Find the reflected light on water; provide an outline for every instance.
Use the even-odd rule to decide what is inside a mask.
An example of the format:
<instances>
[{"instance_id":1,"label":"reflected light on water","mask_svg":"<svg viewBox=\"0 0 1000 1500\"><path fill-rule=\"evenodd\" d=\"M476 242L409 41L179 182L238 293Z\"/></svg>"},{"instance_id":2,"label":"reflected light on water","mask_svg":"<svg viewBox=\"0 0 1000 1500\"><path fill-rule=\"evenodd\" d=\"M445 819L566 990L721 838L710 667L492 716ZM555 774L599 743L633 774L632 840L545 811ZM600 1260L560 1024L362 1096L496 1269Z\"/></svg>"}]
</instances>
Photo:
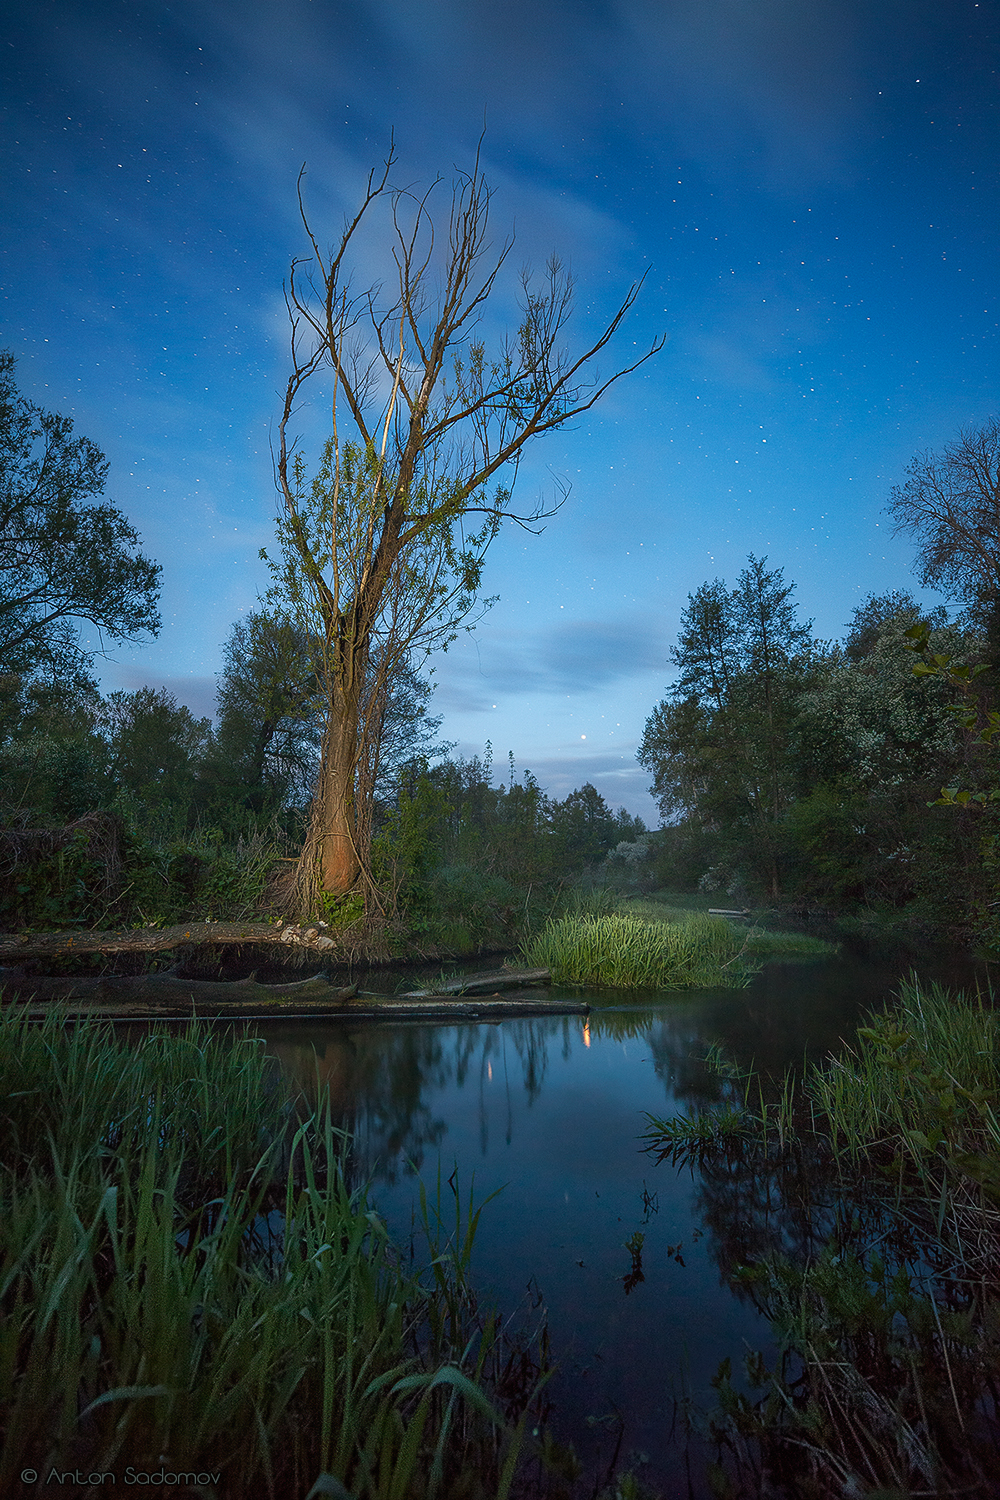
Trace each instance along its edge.
<instances>
[{"instance_id":1,"label":"reflected light on water","mask_svg":"<svg viewBox=\"0 0 1000 1500\"><path fill-rule=\"evenodd\" d=\"M583 1040L585 1047L589 1048L591 1044L591 1037L590 1033L589 1020L584 1022L583 1031Z\"/></svg>"}]
</instances>

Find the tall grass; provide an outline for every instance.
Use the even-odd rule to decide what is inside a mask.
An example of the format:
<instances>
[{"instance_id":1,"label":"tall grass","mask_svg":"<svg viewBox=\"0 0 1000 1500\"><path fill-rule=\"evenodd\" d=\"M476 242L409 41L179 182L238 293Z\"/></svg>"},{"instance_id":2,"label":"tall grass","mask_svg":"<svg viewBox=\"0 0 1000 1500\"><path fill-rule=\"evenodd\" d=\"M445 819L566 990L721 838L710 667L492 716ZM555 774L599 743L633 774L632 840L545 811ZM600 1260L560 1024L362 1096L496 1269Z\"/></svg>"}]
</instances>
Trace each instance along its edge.
<instances>
[{"instance_id":1,"label":"tall grass","mask_svg":"<svg viewBox=\"0 0 1000 1500\"><path fill-rule=\"evenodd\" d=\"M182 1037L155 1036L134 1045L90 1024L66 1030L57 1014L35 1028L7 1008L0 1012L0 1223L0 1494L12 1493L20 1470L167 1471L222 1475L205 1493L305 1497L320 1474L328 1492L371 1500L508 1495L518 1463L529 1397L507 1421L486 1391L502 1397L502 1338L494 1321L479 1321L467 1275L478 1212L456 1198L455 1232L446 1230L441 1209L426 1213L431 1274L408 1270L363 1192L349 1191L342 1168L343 1139L325 1102L301 1120L254 1040L223 1041L195 1025Z\"/></svg>"},{"instance_id":2,"label":"tall grass","mask_svg":"<svg viewBox=\"0 0 1000 1500\"><path fill-rule=\"evenodd\" d=\"M621 913L602 915L570 915L551 922L523 946L522 953L529 966L549 968L553 981L630 989L672 990L717 987L743 987L754 972L747 955L746 934L739 934L723 919L696 914L676 922L654 921Z\"/></svg>"},{"instance_id":3,"label":"tall grass","mask_svg":"<svg viewBox=\"0 0 1000 1500\"><path fill-rule=\"evenodd\" d=\"M663 1159L701 1167L704 1182L740 1180L740 1211L726 1253L737 1283L772 1320L780 1353L772 1371L756 1356L747 1371L763 1394L755 1401L734 1389L727 1368L720 1372L715 1436L734 1464L741 1494L767 1474L768 1494L994 1494L1000 1442L1000 1018L992 1004L909 980L891 1009L871 1016L841 1057L809 1069L799 1088L790 1076L776 1102L766 1103L755 1079L730 1073L729 1098L721 1108L690 1119L650 1120L649 1145Z\"/></svg>"}]
</instances>

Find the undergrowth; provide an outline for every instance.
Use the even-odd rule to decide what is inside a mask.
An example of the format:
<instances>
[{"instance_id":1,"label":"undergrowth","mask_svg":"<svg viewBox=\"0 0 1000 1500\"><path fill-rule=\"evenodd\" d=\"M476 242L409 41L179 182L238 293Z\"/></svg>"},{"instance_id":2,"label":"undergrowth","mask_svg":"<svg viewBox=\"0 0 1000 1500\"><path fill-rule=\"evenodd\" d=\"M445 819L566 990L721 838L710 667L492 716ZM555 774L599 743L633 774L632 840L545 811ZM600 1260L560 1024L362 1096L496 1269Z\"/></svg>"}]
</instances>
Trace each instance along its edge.
<instances>
[{"instance_id":1,"label":"undergrowth","mask_svg":"<svg viewBox=\"0 0 1000 1500\"><path fill-rule=\"evenodd\" d=\"M738 1211L731 1206L721 1249L724 1268L738 1292L752 1299L771 1320L779 1355L770 1369L758 1354L745 1361L753 1396L736 1388L728 1360L717 1376L718 1411L695 1419L720 1450L712 1481L719 1496L820 1497L839 1495L994 1494L1000 1445L1000 1023L992 1003L911 982L902 987L898 1005L870 1017L841 1057L809 1069L800 1087L790 1074L775 1101L755 1078L726 1067L725 1102L699 1116L649 1120L648 1146L660 1159L699 1168L702 1196L722 1225L737 1182Z\"/></svg>"},{"instance_id":2,"label":"undergrowth","mask_svg":"<svg viewBox=\"0 0 1000 1500\"><path fill-rule=\"evenodd\" d=\"M367 1500L508 1496L521 1462L525 1425L540 1388L510 1374L539 1366L513 1358L503 1327L478 1312L467 1274L479 1211L453 1184L454 1228L448 1228L441 1201L424 1212L429 1270L410 1270L363 1191L349 1191L342 1166L345 1138L333 1123L327 1099L298 1119L293 1099L271 1070L259 1041L221 1038L195 1025L183 1036L149 1036L136 1046L95 1025L66 1028L56 1011L37 1028L6 1007L0 1013L0 1218L0 1493L11 1493L21 1470L209 1472L222 1478L201 1494L304 1497L321 1475L325 1493Z\"/></svg>"}]
</instances>

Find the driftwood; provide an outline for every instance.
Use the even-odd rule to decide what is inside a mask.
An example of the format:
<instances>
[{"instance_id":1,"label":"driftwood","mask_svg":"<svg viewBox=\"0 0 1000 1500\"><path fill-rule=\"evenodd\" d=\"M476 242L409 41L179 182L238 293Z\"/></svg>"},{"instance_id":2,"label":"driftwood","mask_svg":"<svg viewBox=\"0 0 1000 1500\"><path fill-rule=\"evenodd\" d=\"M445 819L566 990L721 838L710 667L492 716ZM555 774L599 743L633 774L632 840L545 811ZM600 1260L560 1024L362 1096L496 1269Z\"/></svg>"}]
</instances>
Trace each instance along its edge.
<instances>
[{"instance_id":1,"label":"driftwood","mask_svg":"<svg viewBox=\"0 0 1000 1500\"><path fill-rule=\"evenodd\" d=\"M208 1005L178 1011L164 1006L127 1003L70 1002L62 1013L66 1020L144 1021L193 1019L243 1021L281 1020L285 1021L306 1019L324 1024L417 1021L456 1023L491 1021L512 1017L537 1017L549 1015L587 1016L590 1007L582 1001L493 996L480 999L470 997L406 1000L389 997L366 997L333 1007L324 1002L248 1003L225 1009ZM30 1021L40 1021L52 1011L52 1002L26 1005L24 1009Z\"/></svg>"},{"instance_id":2,"label":"driftwood","mask_svg":"<svg viewBox=\"0 0 1000 1500\"><path fill-rule=\"evenodd\" d=\"M439 985L435 989L407 992L397 997L399 999L412 1000L453 995L492 994L507 989L514 989L550 983L551 978L549 969L504 970L488 974L467 976Z\"/></svg>"},{"instance_id":3,"label":"driftwood","mask_svg":"<svg viewBox=\"0 0 1000 1500\"><path fill-rule=\"evenodd\" d=\"M222 1014L228 1008L259 1004L280 1008L291 1003L326 1006L345 1002L357 995L357 986L335 987L321 974L295 982L275 985L258 983L253 977L229 982L184 979L171 974L82 976L60 977L27 975L23 969L0 968L0 980L5 1000L30 998L51 1001L84 1001L113 1006L142 1004L152 1006L162 1013L190 1014L206 1006Z\"/></svg>"},{"instance_id":4,"label":"driftwood","mask_svg":"<svg viewBox=\"0 0 1000 1500\"><path fill-rule=\"evenodd\" d=\"M280 925L252 922L220 922L178 924L167 928L148 928L113 931L89 931L0 933L0 960L53 957L95 952L112 953L150 953L190 945L214 946L259 944L303 948L318 952L330 953L339 946L323 922L305 928L290 924Z\"/></svg>"},{"instance_id":5,"label":"driftwood","mask_svg":"<svg viewBox=\"0 0 1000 1500\"><path fill-rule=\"evenodd\" d=\"M30 1019L41 1019L58 1004L67 1019L202 1019L304 1018L331 1020L417 1019L470 1020L545 1014L586 1014L589 1007L581 1002L497 995L500 990L547 983L548 970L505 971L458 980L435 990L392 996L358 992L357 986L337 987L321 974L289 984L264 985L251 978L230 982L187 980L171 974L135 976L67 977L31 976L21 968L0 968L0 984L5 1002L26 1007ZM474 991L489 991L487 998L473 998Z\"/></svg>"}]
</instances>

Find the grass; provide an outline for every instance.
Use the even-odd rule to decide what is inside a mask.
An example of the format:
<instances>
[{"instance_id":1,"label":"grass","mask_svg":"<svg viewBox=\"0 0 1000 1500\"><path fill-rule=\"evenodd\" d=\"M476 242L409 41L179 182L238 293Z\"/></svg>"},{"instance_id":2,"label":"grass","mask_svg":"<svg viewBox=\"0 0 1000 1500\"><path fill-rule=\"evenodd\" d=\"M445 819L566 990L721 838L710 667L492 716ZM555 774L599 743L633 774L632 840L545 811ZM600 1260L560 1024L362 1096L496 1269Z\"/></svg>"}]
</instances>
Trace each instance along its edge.
<instances>
[{"instance_id":1,"label":"grass","mask_svg":"<svg viewBox=\"0 0 1000 1500\"><path fill-rule=\"evenodd\" d=\"M603 915L570 915L551 922L523 945L522 954L528 966L549 968L553 981L625 989L674 990L722 986L739 988L747 983L753 971L747 959L746 939L722 919L696 914L679 921L658 921L622 913Z\"/></svg>"},{"instance_id":2,"label":"grass","mask_svg":"<svg viewBox=\"0 0 1000 1500\"><path fill-rule=\"evenodd\" d=\"M221 1039L204 1028L122 1043L104 1026L65 1027L57 1013L35 1027L7 1006L0 1013L0 1217L0 1493L11 1493L20 1470L169 1470L220 1476L198 1493L305 1497L313 1488L358 1500L429 1500L433 1496L507 1496L518 1467L530 1392L513 1399L504 1383L504 1340L494 1319L479 1320L466 1274L480 1210L453 1190L455 1223L449 1230L441 1205L423 1208L430 1266L426 1275L407 1268L363 1192L349 1191L342 1167L344 1140L325 1102L300 1120L257 1041Z\"/></svg>"},{"instance_id":3,"label":"grass","mask_svg":"<svg viewBox=\"0 0 1000 1500\"><path fill-rule=\"evenodd\" d=\"M765 1103L763 1088L730 1068L722 1106L692 1118L650 1119L649 1146L663 1160L700 1167L707 1196L737 1179L742 1186L724 1254L734 1282L771 1318L780 1354L771 1371L754 1355L746 1372L762 1394L754 1399L734 1389L727 1364L716 1381L721 1407L708 1424L731 1469L718 1471L719 1493L765 1493L777 1495L993 1493L1000 1446L1000 1018L991 1003L911 981L902 987L897 1006L870 1017L841 1057L809 1069L799 1087L790 1075L776 1103Z\"/></svg>"},{"instance_id":4,"label":"grass","mask_svg":"<svg viewBox=\"0 0 1000 1500\"><path fill-rule=\"evenodd\" d=\"M773 932L732 922L701 909L711 898L700 895L690 898L691 906L671 904L686 900L672 895L626 900L608 890L582 895L576 892L561 914L522 945L522 955L529 966L550 968L554 981L624 989L671 990L745 986L766 959L828 956L836 952L835 946L805 934Z\"/></svg>"},{"instance_id":5,"label":"grass","mask_svg":"<svg viewBox=\"0 0 1000 1500\"><path fill-rule=\"evenodd\" d=\"M767 929L753 927L748 932L748 951L757 957L768 960L793 960L834 956L839 950L839 946L809 934L794 932L778 932Z\"/></svg>"}]
</instances>

